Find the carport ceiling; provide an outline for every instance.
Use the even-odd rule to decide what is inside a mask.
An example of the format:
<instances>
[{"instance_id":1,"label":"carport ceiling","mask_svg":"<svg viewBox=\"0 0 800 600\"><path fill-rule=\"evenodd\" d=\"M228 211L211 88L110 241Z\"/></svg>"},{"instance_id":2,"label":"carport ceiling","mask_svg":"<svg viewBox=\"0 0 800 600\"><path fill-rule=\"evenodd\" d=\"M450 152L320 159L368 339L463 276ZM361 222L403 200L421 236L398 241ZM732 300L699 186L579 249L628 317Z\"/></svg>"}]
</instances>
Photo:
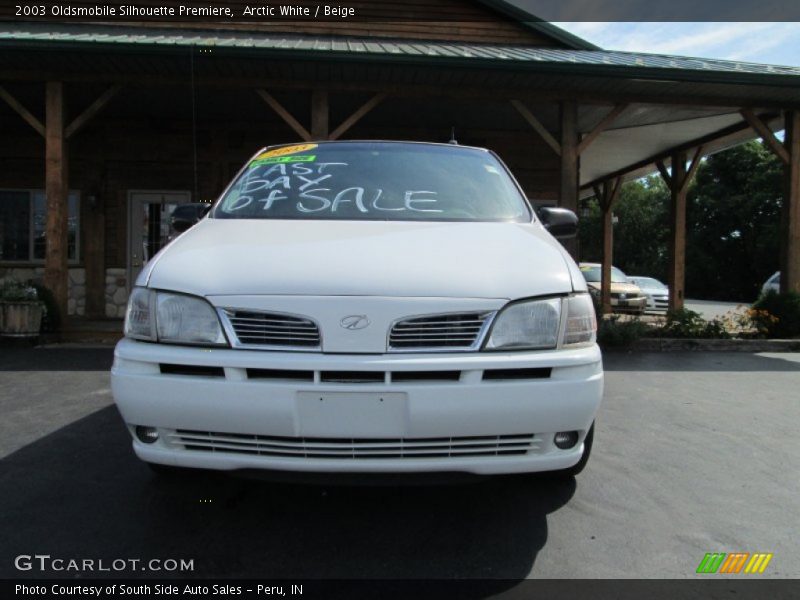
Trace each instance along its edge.
<instances>
[{"instance_id":1,"label":"carport ceiling","mask_svg":"<svg viewBox=\"0 0 800 600\"><path fill-rule=\"evenodd\" d=\"M737 111L724 114L632 126L614 127L602 133L589 147L581 157L581 185L587 185L608 175L623 170L645 159L663 154L674 148L735 127L743 123L743 117ZM756 137L753 131L747 128L704 145L704 153L707 154ZM781 120L775 119L773 123L773 129L780 127ZM644 171L653 171L651 167Z\"/></svg>"}]
</instances>

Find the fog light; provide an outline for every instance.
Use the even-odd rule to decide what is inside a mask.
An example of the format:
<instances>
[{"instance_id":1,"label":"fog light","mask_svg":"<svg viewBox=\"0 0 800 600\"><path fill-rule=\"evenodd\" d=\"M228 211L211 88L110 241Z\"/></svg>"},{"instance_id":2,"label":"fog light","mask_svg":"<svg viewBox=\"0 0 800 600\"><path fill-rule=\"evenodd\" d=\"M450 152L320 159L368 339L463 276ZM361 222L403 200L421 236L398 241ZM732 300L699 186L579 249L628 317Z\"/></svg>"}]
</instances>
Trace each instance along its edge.
<instances>
[{"instance_id":1,"label":"fog light","mask_svg":"<svg viewBox=\"0 0 800 600\"><path fill-rule=\"evenodd\" d=\"M136 426L135 430L136 436L142 443L149 444L155 443L158 440L159 436L157 429L153 427L140 426Z\"/></svg>"},{"instance_id":2,"label":"fog light","mask_svg":"<svg viewBox=\"0 0 800 600\"><path fill-rule=\"evenodd\" d=\"M573 447L577 444L579 437L579 433L576 431L570 431L568 432L560 432L556 433L554 438L554 442L557 447L561 449L568 449Z\"/></svg>"}]
</instances>

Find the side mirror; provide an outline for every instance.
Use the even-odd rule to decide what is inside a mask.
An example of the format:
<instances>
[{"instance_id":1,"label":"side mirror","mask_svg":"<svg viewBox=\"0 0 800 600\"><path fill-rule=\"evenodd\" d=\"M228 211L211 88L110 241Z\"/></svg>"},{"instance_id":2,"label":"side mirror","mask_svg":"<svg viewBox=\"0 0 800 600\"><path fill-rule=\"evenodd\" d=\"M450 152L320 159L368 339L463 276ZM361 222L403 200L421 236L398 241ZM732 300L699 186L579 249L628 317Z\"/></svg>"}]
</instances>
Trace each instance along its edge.
<instances>
[{"instance_id":1,"label":"side mirror","mask_svg":"<svg viewBox=\"0 0 800 600\"><path fill-rule=\"evenodd\" d=\"M539 210L539 215L543 225L555 238L571 238L576 236L578 228L578 216L572 211L567 209L555 207L541 207Z\"/></svg>"},{"instance_id":2,"label":"side mirror","mask_svg":"<svg viewBox=\"0 0 800 600\"><path fill-rule=\"evenodd\" d=\"M187 219L179 218L174 218L172 221L172 227L176 232L181 233L185 232L195 224L195 221Z\"/></svg>"}]
</instances>

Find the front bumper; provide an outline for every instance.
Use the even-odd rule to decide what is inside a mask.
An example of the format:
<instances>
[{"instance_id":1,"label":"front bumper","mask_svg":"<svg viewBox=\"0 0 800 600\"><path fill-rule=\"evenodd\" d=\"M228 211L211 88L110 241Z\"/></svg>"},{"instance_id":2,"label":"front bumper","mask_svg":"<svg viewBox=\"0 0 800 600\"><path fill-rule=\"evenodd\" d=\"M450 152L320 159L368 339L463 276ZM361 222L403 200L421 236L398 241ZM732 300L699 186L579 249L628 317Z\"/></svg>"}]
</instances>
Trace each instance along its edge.
<instances>
[{"instance_id":1,"label":"front bumper","mask_svg":"<svg viewBox=\"0 0 800 600\"><path fill-rule=\"evenodd\" d=\"M635 297L629 297L625 299L621 299L617 297L612 296L611 300L612 312L639 314L644 313L647 303L647 299L645 296Z\"/></svg>"},{"instance_id":2,"label":"front bumper","mask_svg":"<svg viewBox=\"0 0 800 600\"><path fill-rule=\"evenodd\" d=\"M571 350L501 353L346 355L191 348L123 340L117 345L111 381L115 401L132 434L137 425L158 428L159 439L147 445L134 436L134 452L145 461L169 465L226 470L243 469L356 473L468 472L481 475L555 470L573 466L581 457L584 439L602 398L603 378L601 355L597 346ZM552 442L556 432L579 431L578 444L563 451Z\"/></svg>"},{"instance_id":3,"label":"front bumper","mask_svg":"<svg viewBox=\"0 0 800 600\"><path fill-rule=\"evenodd\" d=\"M668 295L647 295L647 301L646 312L667 312L669 304L669 299Z\"/></svg>"}]
</instances>

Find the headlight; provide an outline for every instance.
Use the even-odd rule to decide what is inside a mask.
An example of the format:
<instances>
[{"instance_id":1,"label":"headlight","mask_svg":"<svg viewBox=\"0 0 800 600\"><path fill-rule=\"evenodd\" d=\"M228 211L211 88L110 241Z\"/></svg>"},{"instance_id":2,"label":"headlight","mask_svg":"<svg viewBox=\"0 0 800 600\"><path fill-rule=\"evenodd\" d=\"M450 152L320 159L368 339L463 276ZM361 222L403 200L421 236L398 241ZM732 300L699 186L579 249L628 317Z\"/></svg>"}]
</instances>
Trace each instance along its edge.
<instances>
[{"instance_id":1,"label":"headlight","mask_svg":"<svg viewBox=\"0 0 800 600\"><path fill-rule=\"evenodd\" d=\"M562 311L565 315L562 346L573 346L595 343L597 326L595 311L590 294L582 293L566 297L520 302L508 306L500 312L495 321L485 349L492 350L522 350L549 349L558 347Z\"/></svg>"},{"instance_id":2,"label":"headlight","mask_svg":"<svg viewBox=\"0 0 800 600\"><path fill-rule=\"evenodd\" d=\"M595 343L597 326L596 315L592 300L590 294L577 294L566 298L565 301L567 316L563 342L564 346L579 344Z\"/></svg>"},{"instance_id":3,"label":"headlight","mask_svg":"<svg viewBox=\"0 0 800 600\"><path fill-rule=\"evenodd\" d=\"M155 341L156 335L154 313L154 307L152 302L154 294L150 289L138 288L134 288L129 298L124 325L124 332L125 336L138 339Z\"/></svg>"},{"instance_id":4,"label":"headlight","mask_svg":"<svg viewBox=\"0 0 800 600\"><path fill-rule=\"evenodd\" d=\"M218 318L212 306L202 298L165 292L158 292L142 288L135 288L129 300L125 324L125 335L137 339L162 342L207 345L228 345Z\"/></svg>"},{"instance_id":5,"label":"headlight","mask_svg":"<svg viewBox=\"0 0 800 600\"><path fill-rule=\"evenodd\" d=\"M486 349L496 350L505 349L513 350L520 349L544 349L557 347L562 302L561 298L551 298L545 300L529 301L513 304L502 310L495 320L490 337L486 345Z\"/></svg>"}]
</instances>

